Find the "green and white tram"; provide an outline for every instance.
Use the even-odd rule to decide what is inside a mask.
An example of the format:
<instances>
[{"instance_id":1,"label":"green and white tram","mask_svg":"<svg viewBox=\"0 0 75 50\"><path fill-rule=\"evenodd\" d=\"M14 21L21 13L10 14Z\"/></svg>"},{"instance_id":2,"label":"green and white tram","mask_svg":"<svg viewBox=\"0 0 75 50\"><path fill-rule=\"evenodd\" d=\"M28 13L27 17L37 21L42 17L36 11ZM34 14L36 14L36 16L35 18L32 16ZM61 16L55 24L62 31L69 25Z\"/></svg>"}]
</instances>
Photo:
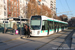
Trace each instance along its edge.
<instances>
[{"instance_id":1,"label":"green and white tram","mask_svg":"<svg viewBox=\"0 0 75 50\"><path fill-rule=\"evenodd\" d=\"M29 35L34 36L47 36L54 33L54 32L58 32L61 31L65 29L67 29L67 24L69 23L65 22L51 18L49 18L45 16L39 16L35 15L37 16L31 16L30 21L31 34Z\"/></svg>"}]
</instances>

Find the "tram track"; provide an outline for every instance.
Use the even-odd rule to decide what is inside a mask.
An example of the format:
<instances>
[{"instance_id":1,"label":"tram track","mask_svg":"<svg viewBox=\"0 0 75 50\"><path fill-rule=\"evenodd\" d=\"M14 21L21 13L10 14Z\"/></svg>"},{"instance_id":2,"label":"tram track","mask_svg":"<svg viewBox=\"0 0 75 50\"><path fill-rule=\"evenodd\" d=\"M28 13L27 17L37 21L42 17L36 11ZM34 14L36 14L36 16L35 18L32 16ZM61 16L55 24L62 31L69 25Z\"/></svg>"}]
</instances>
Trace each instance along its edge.
<instances>
[{"instance_id":1,"label":"tram track","mask_svg":"<svg viewBox=\"0 0 75 50\"><path fill-rule=\"evenodd\" d=\"M65 31L64 33L52 39L46 43L35 49L36 50L38 50L46 45L59 37L60 37L66 33ZM62 44L61 43L61 45L62 45Z\"/></svg>"},{"instance_id":2,"label":"tram track","mask_svg":"<svg viewBox=\"0 0 75 50\"><path fill-rule=\"evenodd\" d=\"M5 49L5 50L9 50L10 49L21 45L26 44L32 41L29 41L21 43L17 43L17 40L17 38L15 42L14 40L12 41L5 42L9 45L11 45L16 43L18 44L15 45L10 47ZM2 46L7 45L5 44L1 45L0 46Z\"/></svg>"},{"instance_id":3,"label":"tram track","mask_svg":"<svg viewBox=\"0 0 75 50\"><path fill-rule=\"evenodd\" d=\"M29 41L18 44L15 45L5 49L5 50L9 50L10 49L21 45L26 44L33 41L34 40L30 41ZM5 46L3 45L9 44L7 45L11 45L15 43L13 42L17 43L17 39L11 41L10 40L8 41L3 42L6 43L6 44L4 44L0 45L1 46ZM24 40L31 39L29 38L25 38Z\"/></svg>"},{"instance_id":4,"label":"tram track","mask_svg":"<svg viewBox=\"0 0 75 50\"><path fill-rule=\"evenodd\" d=\"M56 39L59 37L68 32L64 32L61 35L57 35L56 37L51 39L50 41L47 42L34 50L38 50L44 46ZM12 48L16 47L21 45L26 44L33 41L27 41L27 42L25 42L15 45L5 49L5 50L8 50ZM8 42L8 44L11 44L11 42L9 43L9 41L6 42L7 43ZM30 39L30 38L25 38L25 41L26 39ZM50 36L52 36L50 35ZM18 40L16 39L16 40ZM47 37L47 36L46 36ZM48 37L49 37L49 36ZM16 41L17 42L17 41ZM13 43L13 42L12 43Z\"/></svg>"},{"instance_id":5,"label":"tram track","mask_svg":"<svg viewBox=\"0 0 75 50\"><path fill-rule=\"evenodd\" d=\"M28 42L20 43L20 44L17 44L8 48L7 48L5 50L8 50L15 47L20 46L20 45L26 44L33 41L27 41ZM60 37L61 35L58 36L49 41L50 41L43 45L43 46L40 46L43 47L43 46L56 39L57 37ZM8 41L6 42L7 44L11 45L11 44L14 44L14 42L13 42L14 40L12 42ZM30 39L30 38L26 38L25 41L26 39ZM15 44L17 41L15 41ZM3 45L0 45L0 46L3 46ZM6 44L4 44L5 46ZM17 40L17 39L16 39Z\"/></svg>"},{"instance_id":6,"label":"tram track","mask_svg":"<svg viewBox=\"0 0 75 50\"><path fill-rule=\"evenodd\" d=\"M34 50L37 50L44 46L50 42L63 35L64 34L60 35L54 38L41 46L38 48ZM21 45L26 44L30 42L31 42L33 41L30 41L26 42L13 46L6 49L4 50L9 50L10 49ZM11 44L11 43L10 42L10 44Z\"/></svg>"},{"instance_id":7,"label":"tram track","mask_svg":"<svg viewBox=\"0 0 75 50\"><path fill-rule=\"evenodd\" d=\"M8 43L9 42L10 45L10 41L13 41L21 38L20 37L19 38L11 39L10 40L2 41L2 42L0 42L0 46L5 45L5 44L2 44L2 43ZM2 45L1 44L2 44Z\"/></svg>"},{"instance_id":8,"label":"tram track","mask_svg":"<svg viewBox=\"0 0 75 50\"><path fill-rule=\"evenodd\" d=\"M10 44L14 42L14 40L16 44L17 41L15 40L21 39L20 36L19 38L11 39L6 41L0 42L0 46L7 45L4 43ZM48 36L43 36L45 37L35 37L25 38L26 39L37 38L43 38ZM24 39L24 35L23 38ZM53 34L52 33L52 35L53 35ZM12 42L11 43L11 41L12 41Z\"/></svg>"},{"instance_id":9,"label":"tram track","mask_svg":"<svg viewBox=\"0 0 75 50\"><path fill-rule=\"evenodd\" d=\"M26 43L22 43L11 47L4 50L8 50L15 47L25 44L30 43L28 42L24 42Z\"/></svg>"},{"instance_id":10,"label":"tram track","mask_svg":"<svg viewBox=\"0 0 75 50\"><path fill-rule=\"evenodd\" d=\"M59 50L59 49L66 41L68 39L72 40L72 37L75 31L75 28L72 32L71 30L71 33L67 35L67 36L63 42L58 46L57 50ZM71 45L71 43L69 44ZM69 47L71 48L71 46Z\"/></svg>"}]
</instances>

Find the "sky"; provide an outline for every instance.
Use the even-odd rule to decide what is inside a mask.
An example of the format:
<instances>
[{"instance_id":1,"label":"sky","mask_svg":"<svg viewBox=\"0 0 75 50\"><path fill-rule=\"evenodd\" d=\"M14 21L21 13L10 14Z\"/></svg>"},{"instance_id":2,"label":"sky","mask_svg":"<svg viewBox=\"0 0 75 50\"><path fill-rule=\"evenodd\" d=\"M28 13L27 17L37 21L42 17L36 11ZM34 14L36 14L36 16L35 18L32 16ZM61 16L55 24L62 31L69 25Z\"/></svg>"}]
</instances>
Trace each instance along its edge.
<instances>
[{"instance_id":1,"label":"sky","mask_svg":"<svg viewBox=\"0 0 75 50\"><path fill-rule=\"evenodd\" d=\"M59 16L63 14L64 14L68 16L68 18L75 17L75 0L56 0L56 4L57 12L57 16ZM66 3L66 1L67 1L67 2ZM59 13L60 13L60 14L59 15Z\"/></svg>"}]
</instances>

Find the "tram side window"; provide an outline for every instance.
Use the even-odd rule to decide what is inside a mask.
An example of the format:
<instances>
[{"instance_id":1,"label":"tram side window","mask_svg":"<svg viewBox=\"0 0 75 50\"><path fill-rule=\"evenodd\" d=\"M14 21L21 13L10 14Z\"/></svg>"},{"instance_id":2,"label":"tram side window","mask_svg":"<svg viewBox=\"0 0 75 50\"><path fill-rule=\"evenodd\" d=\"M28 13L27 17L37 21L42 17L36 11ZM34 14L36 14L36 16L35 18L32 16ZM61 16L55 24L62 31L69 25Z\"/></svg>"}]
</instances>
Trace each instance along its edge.
<instances>
[{"instance_id":1,"label":"tram side window","mask_svg":"<svg viewBox=\"0 0 75 50\"><path fill-rule=\"evenodd\" d=\"M54 29L56 29L56 22L54 22Z\"/></svg>"},{"instance_id":2,"label":"tram side window","mask_svg":"<svg viewBox=\"0 0 75 50\"><path fill-rule=\"evenodd\" d=\"M56 24L56 28L59 28L59 23L57 22Z\"/></svg>"},{"instance_id":3,"label":"tram side window","mask_svg":"<svg viewBox=\"0 0 75 50\"><path fill-rule=\"evenodd\" d=\"M64 24L62 22L61 27L62 28L64 28Z\"/></svg>"},{"instance_id":4,"label":"tram side window","mask_svg":"<svg viewBox=\"0 0 75 50\"><path fill-rule=\"evenodd\" d=\"M61 28L61 23L59 23L59 28Z\"/></svg>"},{"instance_id":5,"label":"tram side window","mask_svg":"<svg viewBox=\"0 0 75 50\"><path fill-rule=\"evenodd\" d=\"M53 29L53 22L51 20L49 23L49 29Z\"/></svg>"},{"instance_id":6,"label":"tram side window","mask_svg":"<svg viewBox=\"0 0 75 50\"><path fill-rule=\"evenodd\" d=\"M65 28L67 28L67 24L65 24Z\"/></svg>"},{"instance_id":7,"label":"tram side window","mask_svg":"<svg viewBox=\"0 0 75 50\"><path fill-rule=\"evenodd\" d=\"M43 21L42 24L42 30L47 30L48 26L48 22L47 21Z\"/></svg>"}]
</instances>

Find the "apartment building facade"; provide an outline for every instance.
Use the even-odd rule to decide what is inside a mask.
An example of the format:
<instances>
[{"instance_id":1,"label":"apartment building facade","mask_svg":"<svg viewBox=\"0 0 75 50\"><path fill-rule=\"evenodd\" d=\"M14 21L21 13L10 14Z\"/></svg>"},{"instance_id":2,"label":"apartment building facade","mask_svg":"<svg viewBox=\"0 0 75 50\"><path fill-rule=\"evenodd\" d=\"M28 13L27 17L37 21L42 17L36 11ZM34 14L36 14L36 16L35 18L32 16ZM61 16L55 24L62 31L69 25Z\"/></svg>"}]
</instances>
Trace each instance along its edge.
<instances>
[{"instance_id":1,"label":"apartment building facade","mask_svg":"<svg viewBox=\"0 0 75 50\"><path fill-rule=\"evenodd\" d=\"M51 10L56 12L56 0L36 0L40 6L41 3L41 5L45 5L51 9Z\"/></svg>"},{"instance_id":2,"label":"apartment building facade","mask_svg":"<svg viewBox=\"0 0 75 50\"><path fill-rule=\"evenodd\" d=\"M20 11L19 6L20 8L19 1L20 0L7 0L7 6L8 18L13 17L14 18L18 18L20 15Z\"/></svg>"},{"instance_id":3,"label":"apartment building facade","mask_svg":"<svg viewBox=\"0 0 75 50\"><path fill-rule=\"evenodd\" d=\"M26 16L27 12L27 5L30 0L19 0L20 2L20 16L23 18L27 18L27 14Z\"/></svg>"},{"instance_id":4,"label":"apartment building facade","mask_svg":"<svg viewBox=\"0 0 75 50\"><path fill-rule=\"evenodd\" d=\"M0 0L0 19L8 18L7 17L7 0Z\"/></svg>"},{"instance_id":5,"label":"apartment building facade","mask_svg":"<svg viewBox=\"0 0 75 50\"><path fill-rule=\"evenodd\" d=\"M26 18L26 0L19 0L20 2L20 15L22 18Z\"/></svg>"}]
</instances>

